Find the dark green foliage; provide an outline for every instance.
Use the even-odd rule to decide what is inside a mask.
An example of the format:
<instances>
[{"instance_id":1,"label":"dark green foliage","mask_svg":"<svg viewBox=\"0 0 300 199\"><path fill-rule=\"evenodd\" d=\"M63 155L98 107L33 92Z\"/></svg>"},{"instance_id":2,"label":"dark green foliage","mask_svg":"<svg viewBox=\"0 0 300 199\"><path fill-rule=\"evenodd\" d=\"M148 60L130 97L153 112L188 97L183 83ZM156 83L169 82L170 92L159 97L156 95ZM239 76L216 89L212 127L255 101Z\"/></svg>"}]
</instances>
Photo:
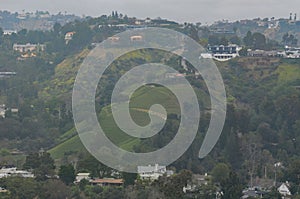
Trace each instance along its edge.
<instances>
[{"instance_id":1,"label":"dark green foliage","mask_svg":"<svg viewBox=\"0 0 300 199\"><path fill-rule=\"evenodd\" d=\"M136 180L137 180L137 174L135 173L124 173L126 172L122 173L122 177L124 181L124 185L126 186L130 185L134 185Z\"/></svg>"},{"instance_id":2,"label":"dark green foliage","mask_svg":"<svg viewBox=\"0 0 300 199\"><path fill-rule=\"evenodd\" d=\"M236 173L232 171L231 171L228 178L222 182L221 183L221 187L223 194L222 199L237 199L241 197L242 195L243 186Z\"/></svg>"},{"instance_id":3,"label":"dark green foliage","mask_svg":"<svg viewBox=\"0 0 300 199\"><path fill-rule=\"evenodd\" d=\"M54 161L51 157L49 153L45 153L44 152L40 153L33 153L27 156L26 159L26 160L23 166L24 169L32 169L34 174L35 175L37 180L44 180L48 179L49 176L53 176L54 174L55 164L54 166Z\"/></svg>"},{"instance_id":4,"label":"dark green foliage","mask_svg":"<svg viewBox=\"0 0 300 199\"><path fill-rule=\"evenodd\" d=\"M74 182L74 181L76 177L75 170L73 166L74 165L68 164L70 165L62 165L59 170L58 175L61 181L62 181L67 185L68 185Z\"/></svg>"},{"instance_id":5,"label":"dark green foliage","mask_svg":"<svg viewBox=\"0 0 300 199\"><path fill-rule=\"evenodd\" d=\"M280 193L278 192L276 188L273 188L270 192L265 194L263 197L263 199L281 199L282 197Z\"/></svg>"},{"instance_id":6,"label":"dark green foliage","mask_svg":"<svg viewBox=\"0 0 300 199\"><path fill-rule=\"evenodd\" d=\"M164 176L159 178L157 182L154 183L165 196L167 198L173 199L174 198L182 198L184 194L183 193L182 188L187 185L188 182L191 181L192 174L191 172L187 170L184 170L179 173L173 176L169 177L168 178Z\"/></svg>"},{"instance_id":7,"label":"dark green foliage","mask_svg":"<svg viewBox=\"0 0 300 199\"><path fill-rule=\"evenodd\" d=\"M100 162L95 158L92 155L88 154L89 155L85 155L85 157L78 162L77 170L81 171L85 171L90 172L92 177L99 178L111 177L113 170Z\"/></svg>"},{"instance_id":8,"label":"dark green foliage","mask_svg":"<svg viewBox=\"0 0 300 199\"><path fill-rule=\"evenodd\" d=\"M70 198L72 194L71 193L71 188L65 185L62 181L58 180L49 180L47 181L41 185L41 189L39 190L39 194L40 198L55 199Z\"/></svg>"},{"instance_id":9,"label":"dark green foliage","mask_svg":"<svg viewBox=\"0 0 300 199\"><path fill-rule=\"evenodd\" d=\"M9 178L2 178L0 181L0 186L6 188L8 191L9 189L9 194L10 198L16 198L23 199L34 198L39 195L38 194L40 189L40 185L38 182L31 178L26 178L13 177Z\"/></svg>"}]
</instances>

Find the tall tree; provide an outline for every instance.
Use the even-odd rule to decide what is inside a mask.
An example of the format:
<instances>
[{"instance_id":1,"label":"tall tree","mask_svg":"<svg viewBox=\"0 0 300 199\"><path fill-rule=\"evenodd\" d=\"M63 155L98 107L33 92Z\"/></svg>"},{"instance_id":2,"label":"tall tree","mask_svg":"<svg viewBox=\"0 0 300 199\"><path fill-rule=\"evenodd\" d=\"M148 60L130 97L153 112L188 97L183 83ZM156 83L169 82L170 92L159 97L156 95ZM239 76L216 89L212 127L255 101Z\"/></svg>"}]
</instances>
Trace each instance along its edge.
<instances>
[{"instance_id":1,"label":"tall tree","mask_svg":"<svg viewBox=\"0 0 300 199\"><path fill-rule=\"evenodd\" d=\"M252 46L253 45L253 41L252 32L250 31L248 31L247 34L243 39L244 44L247 46Z\"/></svg>"},{"instance_id":2,"label":"tall tree","mask_svg":"<svg viewBox=\"0 0 300 199\"><path fill-rule=\"evenodd\" d=\"M58 174L60 179L67 185L68 185L74 182L74 181L76 177L75 173L75 169L74 169L73 165L69 164L70 165L62 165L59 170L59 173Z\"/></svg>"},{"instance_id":3,"label":"tall tree","mask_svg":"<svg viewBox=\"0 0 300 199\"><path fill-rule=\"evenodd\" d=\"M35 153L31 154L26 157L26 160L23 166L23 168L28 169L32 169L33 171L33 172L38 180L44 180L48 179L49 176L53 176L54 174L55 164L54 166L54 161L50 155L49 153L43 153L45 152L41 153Z\"/></svg>"},{"instance_id":4,"label":"tall tree","mask_svg":"<svg viewBox=\"0 0 300 199\"><path fill-rule=\"evenodd\" d=\"M221 187L223 194L222 199L239 199L242 195L242 191L243 187L241 182L236 173L232 171L233 172L230 172L229 176L226 180L221 183Z\"/></svg>"}]
</instances>

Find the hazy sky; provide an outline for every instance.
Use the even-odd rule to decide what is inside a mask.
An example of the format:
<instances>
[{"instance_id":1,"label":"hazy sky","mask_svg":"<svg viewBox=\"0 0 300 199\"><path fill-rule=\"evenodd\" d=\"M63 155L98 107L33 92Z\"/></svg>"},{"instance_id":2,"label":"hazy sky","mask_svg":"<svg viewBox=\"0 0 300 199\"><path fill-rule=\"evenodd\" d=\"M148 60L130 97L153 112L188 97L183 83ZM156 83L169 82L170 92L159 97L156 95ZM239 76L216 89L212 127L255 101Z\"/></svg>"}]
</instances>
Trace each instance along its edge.
<instances>
[{"instance_id":1,"label":"hazy sky","mask_svg":"<svg viewBox=\"0 0 300 199\"><path fill-rule=\"evenodd\" d=\"M63 12L65 11L79 15L100 16L104 14L110 14L112 10L116 10L120 13L126 14L129 16L135 16L139 18L147 18L145 17L155 18L159 16L165 18L181 22L200 22L204 23L224 19L232 20L259 17L288 17L290 12L297 13L300 17L300 0L150 0L79 0L0 0L0 10L21 11L24 9L27 11L43 10L47 10L53 13Z\"/></svg>"}]
</instances>

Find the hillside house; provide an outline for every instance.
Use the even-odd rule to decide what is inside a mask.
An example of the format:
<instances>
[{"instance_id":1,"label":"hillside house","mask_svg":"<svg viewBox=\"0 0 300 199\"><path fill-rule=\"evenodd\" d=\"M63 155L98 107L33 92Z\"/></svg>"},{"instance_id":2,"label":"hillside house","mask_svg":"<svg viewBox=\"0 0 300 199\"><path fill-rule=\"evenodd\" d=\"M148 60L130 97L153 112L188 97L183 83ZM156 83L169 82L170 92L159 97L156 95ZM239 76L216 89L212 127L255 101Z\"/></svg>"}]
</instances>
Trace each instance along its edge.
<instances>
[{"instance_id":1,"label":"hillside house","mask_svg":"<svg viewBox=\"0 0 300 199\"><path fill-rule=\"evenodd\" d=\"M271 51L259 50L260 49L254 50L248 49L247 54L248 56L253 57L283 57L284 55L284 53L279 51L274 51L276 50Z\"/></svg>"},{"instance_id":2,"label":"hillside house","mask_svg":"<svg viewBox=\"0 0 300 199\"><path fill-rule=\"evenodd\" d=\"M90 175L90 173L78 173L76 176L75 183L77 183L84 179L90 181L91 180Z\"/></svg>"},{"instance_id":3,"label":"hillside house","mask_svg":"<svg viewBox=\"0 0 300 199\"><path fill-rule=\"evenodd\" d=\"M282 183L280 187L277 189L280 194L284 197L287 197L291 196L291 192L290 192L288 183Z\"/></svg>"},{"instance_id":4,"label":"hillside house","mask_svg":"<svg viewBox=\"0 0 300 199\"><path fill-rule=\"evenodd\" d=\"M259 188L246 188L248 189L244 189L242 193L243 193L243 196L241 197L242 199L253 198L262 198L266 193L267 192L263 191Z\"/></svg>"},{"instance_id":5,"label":"hillside house","mask_svg":"<svg viewBox=\"0 0 300 199\"><path fill-rule=\"evenodd\" d=\"M4 30L3 33L3 35L8 35L17 34L17 31L15 30Z\"/></svg>"},{"instance_id":6,"label":"hillside house","mask_svg":"<svg viewBox=\"0 0 300 199\"><path fill-rule=\"evenodd\" d=\"M167 171L166 166L161 166L157 164L153 165L155 166L147 165L149 166L139 166L137 167L139 176L143 180L157 180L159 177L164 175L165 173L168 176L173 175L173 171L168 170Z\"/></svg>"},{"instance_id":7,"label":"hillside house","mask_svg":"<svg viewBox=\"0 0 300 199\"><path fill-rule=\"evenodd\" d=\"M187 183L187 185L183 187L183 192L186 193L193 192L197 191L197 188L202 186L203 185L208 185L209 182L211 178L211 176L206 173L203 175L197 174L193 174L192 177L191 181Z\"/></svg>"},{"instance_id":8,"label":"hillside house","mask_svg":"<svg viewBox=\"0 0 300 199\"><path fill-rule=\"evenodd\" d=\"M72 31L73 32L67 32L65 35L65 40L66 44L68 44L70 40L71 41L72 40L74 35L76 32Z\"/></svg>"},{"instance_id":9,"label":"hillside house","mask_svg":"<svg viewBox=\"0 0 300 199\"><path fill-rule=\"evenodd\" d=\"M222 45L218 45L212 46L208 45L208 49L209 53L202 53L200 57L205 59L210 58L212 58L218 61L227 61L231 59L239 56L239 52L242 48L237 45L233 44L231 44L226 46Z\"/></svg>"},{"instance_id":10,"label":"hillside house","mask_svg":"<svg viewBox=\"0 0 300 199\"><path fill-rule=\"evenodd\" d=\"M122 186L124 182L123 183L123 179L106 178L105 178L103 179L96 179L90 180L90 182L92 185L107 186Z\"/></svg>"},{"instance_id":11,"label":"hillside house","mask_svg":"<svg viewBox=\"0 0 300 199\"><path fill-rule=\"evenodd\" d=\"M5 118L6 110L5 105L0 105L0 116L1 118Z\"/></svg>"},{"instance_id":12,"label":"hillside house","mask_svg":"<svg viewBox=\"0 0 300 199\"><path fill-rule=\"evenodd\" d=\"M16 75L18 73L14 72L0 72L0 78L5 77L11 77Z\"/></svg>"},{"instance_id":13,"label":"hillside house","mask_svg":"<svg viewBox=\"0 0 300 199\"><path fill-rule=\"evenodd\" d=\"M285 53L287 58L300 58L300 47L293 47L285 46Z\"/></svg>"},{"instance_id":14,"label":"hillside house","mask_svg":"<svg viewBox=\"0 0 300 199\"><path fill-rule=\"evenodd\" d=\"M34 176L35 175L31 173L31 172L23 170L17 170L17 168L15 167L7 167L9 168L4 167L0 169L0 178L14 176L22 177L27 178L33 178Z\"/></svg>"},{"instance_id":15,"label":"hillside house","mask_svg":"<svg viewBox=\"0 0 300 199\"><path fill-rule=\"evenodd\" d=\"M22 53L35 52L44 51L46 46L42 44L34 44L28 43L24 45L22 44L14 44L13 46L13 50Z\"/></svg>"}]
</instances>

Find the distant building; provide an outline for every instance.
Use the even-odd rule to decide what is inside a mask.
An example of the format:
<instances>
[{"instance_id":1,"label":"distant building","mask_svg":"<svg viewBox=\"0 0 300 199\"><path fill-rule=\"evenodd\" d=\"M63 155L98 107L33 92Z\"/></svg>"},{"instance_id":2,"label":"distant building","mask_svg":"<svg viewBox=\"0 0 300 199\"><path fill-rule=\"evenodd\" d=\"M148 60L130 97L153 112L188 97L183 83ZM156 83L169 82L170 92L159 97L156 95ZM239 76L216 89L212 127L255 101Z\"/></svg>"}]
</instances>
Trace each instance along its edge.
<instances>
[{"instance_id":1,"label":"distant building","mask_svg":"<svg viewBox=\"0 0 300 199\"><path fill-rule=\"evenodd\" d=\"M193 174L192 177L191 181L187 183L187 185L183 187L183 192L186 193L193 192L197 191L197 188L203 185L208 185L209 182L211 178L211 176L206 173L203 175L197 174Z\"/></svg>"},{"instance_id":2,"label":"distant building","mask_svg":"<svg viewBox=\"0 0 300 199\"><path fill-rule=\"evenodd\" d=\"M1 105L0 106L0 117L5 118L6 110L5 104Z\"/></svg>"},{"instance_id":3,"label":"distant building","mask_svg":"<svg viewBox=\"0 0 300 199\"><path fill-rule=\"evenodd\" d=\"M84 179L89 181L90 179L91 181L90 174L91 173L79 173L76 175L76 179L75 182L79 182Z\"/></svg>"},{"instance_id":4,"label":"distant building","mask_svg":"<svg viewBox=\"0 0 300 199\"><path fill-rule=\"evenodd\" d=\"M15 72L0 72L0 77L11 77L17 75L17 73Z\"/></svg>"},{"instance_id":5,"label":"distant building","mask_svg":"<svg viewBox=\"0 0 300 199\"><path fill-rule=\"evenodd\" d=\"M284 53L279 51L274 51L276 50L271 51L259 50L259 49L252 51L254 50L248 49L247 54L248 56L253 57L284 57Z\"/></svg>"},{"instance_id":6,"label":"distant building","mask_svg":"<svg viewBox=\"0 0 300 199\"><path fill-rule=\"evenodd\" d=\"M17 168L15 167L10 167L8 168L4 167L0 169L0 178L7 177L15 176L27 178L34 178L34 174L31 173L31 172L23 170L17 170Z\"/></svg>"},{"instance_id":7,"label":"distant building","mask_svg":"<svg viewBox=\"0 0 300 199\"><path fill-rule=\"evenodd\" d=\"M215 34L227 34L232 35L236 33L232 30L228 30L224 28L215 28L217 29L212 29L211 32L213 32ZM229 23L225 21L223 22L220 23Z\"/></svg>"},{"instance_id":8,"label":"distant building","mask_svg":"<svg viewBox=\"0 0 300 199\"><path fill-rule=\"evenodd\" d=\"M166 166L161 166L157 164L153 165L155 166L147 165L149 166L139 166L137 167L138 173L141 179L144 180L157 180L159 177L164 175L164 174L168 175L172 175L173 173L172 171L168 171L166 168Z\"/></svg>"},{"instance_id":9,"label":"distant building","mask_svg":"<svg viewBox=\"0 0 300 199\"><path fill-rule=\"evenodd\" d=\"M11 113L13 114L17 114L19 111L19 109L15 108L11 108Z\"/></svg>"},{"instance_id":10,"label":"distant building","mask_svg":"<svg viewBox=\"0 0 300 199\"><path fill-rule=\"evenodd\" d=\"M73 37L73 35L77 32L71 31L73 32L67 32L65 35L65 41L67 45L71 39L72 41Z\"/></svg>"},{"instance_id":11,"label":"distant building","mask_svg":"<svg viewBox=\"0 0 300 199\"><path fill-rule=\"evenodd\" d=\"M242 199L253 198L263 198L263 197L266 193L267 192L263 191L259 188L246 188L248 189L244 189L242 193L244 195L240 198Z\"/></svg>"},{"instance_id":12,"label":"distant building","mask_svg":"<svg viewBox=\"0 0 300 199\"><path fill-rule=\"evenodd\" d=\"M148 27L145 25L127 25L126 28L128 30L144 29Z\"/></svg>"},{"instance_id":13,"label":"distant building","mask_svg":"<svg viewBox=\"0 0 300 199\"><path fill-rule=\"evenodd\" d=\"M293 47L285 46L285 50L286 58L300 58L300 47Z\"/></svg>"},{"instance_id":14,"label":"distant building","mask_svg":"<svg viewBox=\"0 0 300 199\"><path fill-rule=\"evenodd\" d=\"M3 33L3 35L8 35L17 34L17 31L15 30L4 30Z\"/></svg>"},{"instance_id":15,"label":"distant building","mask_svg":"<svg viewBox=\"0 0 300 199\"><path fill-rule=\"evenodd\" d=\"M25 53L39 51L44 51L46 46L42 44L34 44L28 43L24 45L22 44L14 44L13 46L13 50L16 51L20 52L21 53Z\"/></svg>"},{"instance_id":16,"label":"distant building","mask_svg":"<svg viewBox=\"0 0 300 199\"><path fill-rule=\"evenodd\" d=\"M134 35L136 36L131 36L130 39L132 41L142 41L143 39L143 37L139 35Z\"/></svg>"},{"instance_id":17,"label":"distant building","mask_svg":"<svg viewBox=\"0 0 300 199\"><path fill-rule=\"evenodd\" d=\"M237 45L233 44L231 44L226 46L222 45L208 46L208 49L209 53L202 53L200 57L205 59L206 58L212 58L218 61L227 61L231 59L239 56L239 52L241 49L242 48Z\"/></svg>"},{"instance_id":18,"label":"distant building","mask_svg":"<svg viewBox=\"0 0 300 199\"><path fill-rule=\"evenodd\" d=\"M291 196L291 193L288 187L289 187L288 183L282 183L280 187L277 189L280 194L285 197L287 196Z\"/></svg>"},{"instance_id":19,"label":"distant building","mask_svg":"<svg viewBox=\"0 0 300 199\"><path fill-rule=\"evenodd\" d=\"M90 180L90 182L92 185L107 186L122 186L124 182L123 183L123 179L106 178L105 178L103 179L96 179Z\"/></svg>"}]
</instances>

